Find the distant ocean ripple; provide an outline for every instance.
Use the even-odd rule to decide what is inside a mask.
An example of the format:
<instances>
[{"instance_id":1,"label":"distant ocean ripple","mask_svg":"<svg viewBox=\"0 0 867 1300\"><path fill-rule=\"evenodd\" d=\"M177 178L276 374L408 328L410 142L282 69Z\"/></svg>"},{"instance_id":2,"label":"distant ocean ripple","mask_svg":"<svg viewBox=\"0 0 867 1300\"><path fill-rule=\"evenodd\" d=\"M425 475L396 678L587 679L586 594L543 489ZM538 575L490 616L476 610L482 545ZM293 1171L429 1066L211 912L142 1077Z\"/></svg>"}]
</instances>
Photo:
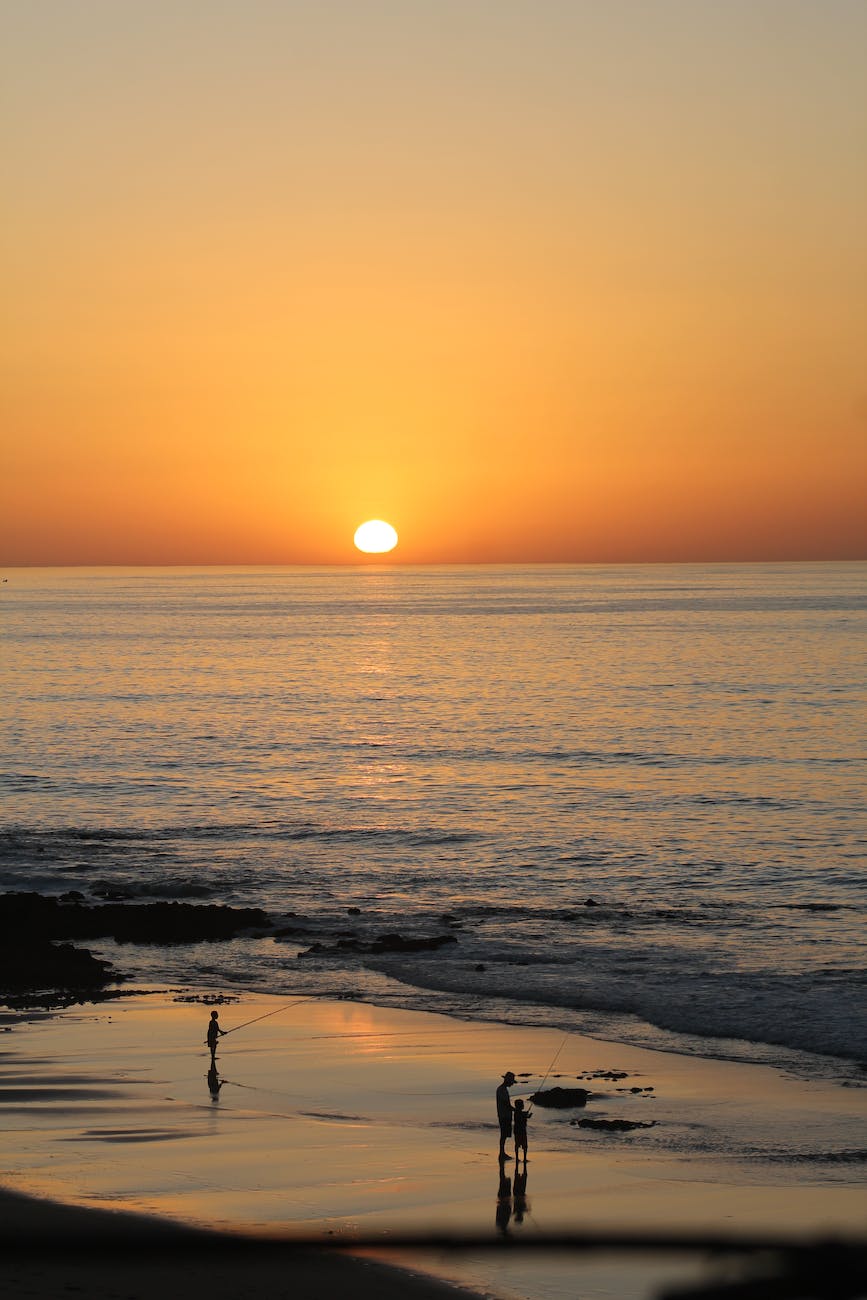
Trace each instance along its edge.
<instances>
[{"instance_id":1,"label":"distant ocean ripple","mask_svg":"<svg viewBox=\"0 0 867 1300\"><path fill-rule=\"evenodd\" d=\"M819 1072L866 1058L864 913L866 565L474 569L15 571L2 589L8 714L3 750L6 813L0 838L0 886L133 899L202 898L264 907L293 930L285 938L167 950L98 946L135 977L283 991L312 990L588 1030L606 1037L787 1063ZM410 937L449 934L457 941L432 952L378 955L337 948L341 936L364 943L387 931ZM297 956L317 941L334 950L322 956Z\"/></svg>"}]
</instances>

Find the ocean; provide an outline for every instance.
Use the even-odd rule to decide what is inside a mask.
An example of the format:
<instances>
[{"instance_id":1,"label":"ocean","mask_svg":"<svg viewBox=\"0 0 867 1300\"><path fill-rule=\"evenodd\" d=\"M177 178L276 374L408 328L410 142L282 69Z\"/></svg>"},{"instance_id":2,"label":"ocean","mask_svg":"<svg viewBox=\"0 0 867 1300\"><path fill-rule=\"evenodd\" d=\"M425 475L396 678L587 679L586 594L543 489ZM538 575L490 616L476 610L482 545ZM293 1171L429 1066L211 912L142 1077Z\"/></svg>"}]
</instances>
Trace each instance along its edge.
<instances>
[{"instance_id":1,"label":"ocean","mask_svg":"<svg viewBox=\"0 0 867 1300\"><path fill-rule=\"evenodd\" d=\"M355 998L476 1018L577 1029L608 1040L781 1065L798 1073L855 1079L867 1058L865 1007L865 656L867 564L750 565L6 570L2 587L4 710L0 889L148 901L165 898L264 907L284 934L172 948L89 942L140 987L175 983L228 994L242 990ZM437 948L391 952L362 951L380 934L443 941Z\"/></svg>"}]
</instances>

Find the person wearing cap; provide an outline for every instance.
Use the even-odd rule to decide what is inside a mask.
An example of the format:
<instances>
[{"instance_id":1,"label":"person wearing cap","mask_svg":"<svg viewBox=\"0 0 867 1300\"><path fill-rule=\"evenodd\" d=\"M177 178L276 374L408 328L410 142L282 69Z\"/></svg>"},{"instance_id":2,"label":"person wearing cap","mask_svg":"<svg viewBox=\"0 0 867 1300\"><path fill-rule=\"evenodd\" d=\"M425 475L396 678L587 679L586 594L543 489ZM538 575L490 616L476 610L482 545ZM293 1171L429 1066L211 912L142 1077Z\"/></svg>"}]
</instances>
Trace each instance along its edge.
<instances>
[{"instance_id":1,"label":"person wearing cap","mask_svg":"<svg viewBox=\"0 0 867 1300\"><path fill-rule=\"evenodd\" d=\"M513 1072L509 1071L502 1076L503 1081L496 1090L496 1102L500 1131L500 1142L499 1157L501 1161L512 1158L505 1151L505 1143L512 1133L512 1123L513 1109L510 1099L509 1088L515 1081L515 1076Z\"/></svg>"}]
</instances>

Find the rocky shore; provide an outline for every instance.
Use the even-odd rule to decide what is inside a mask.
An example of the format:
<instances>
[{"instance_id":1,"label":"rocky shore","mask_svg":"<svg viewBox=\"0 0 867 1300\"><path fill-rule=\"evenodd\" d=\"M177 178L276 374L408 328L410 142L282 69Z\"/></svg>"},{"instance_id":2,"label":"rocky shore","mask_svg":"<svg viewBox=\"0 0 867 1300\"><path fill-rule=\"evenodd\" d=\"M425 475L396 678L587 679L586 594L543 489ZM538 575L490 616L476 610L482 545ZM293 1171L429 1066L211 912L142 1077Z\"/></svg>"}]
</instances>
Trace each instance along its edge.
<instances>
[{"instance_id":1,"label":"rocky shore","mask_svg":"<svg viewBox=\"0 0 867 1300\"><path fill-rule=\"evenodd\" d=\"M162 946L224 941L243 936L267 936L278 942L291 936L310 945L297 953L298 957L341 957L348 953L373 956L434 951L458 943L455 933L407 934L364 927L347 930L342 920L298 917L291 913L275 919L259 908L240 908L212 902L146 899L124 896L119 899L95 887L90 898L75 890L55 897L33 892L0 893L0 1004L20 1003L22 997L70 994L76 999L106 996L106 986L122 982L128 975L78 943L110 939L117 943ZM349 909L355 917L359 909Z\"/></svg>"},{"instance_id":2,"label":"rocky shore","mask_svg":"<svg viewBox=\"0 0 867 1300\"><path fill-rule=\"evenodd\" d=\"M80 896L48 897L32 892L0 894L0 1000L29 993L63 992L96 995L109 984L123 980L124 974L83 948L74 946L69 940L96 940L107 937L121 943L164 945L223 940L271 926L267 914L259 909L241 909L221 905L172 902L87 904Z\"/></svg>"}]
</instances>

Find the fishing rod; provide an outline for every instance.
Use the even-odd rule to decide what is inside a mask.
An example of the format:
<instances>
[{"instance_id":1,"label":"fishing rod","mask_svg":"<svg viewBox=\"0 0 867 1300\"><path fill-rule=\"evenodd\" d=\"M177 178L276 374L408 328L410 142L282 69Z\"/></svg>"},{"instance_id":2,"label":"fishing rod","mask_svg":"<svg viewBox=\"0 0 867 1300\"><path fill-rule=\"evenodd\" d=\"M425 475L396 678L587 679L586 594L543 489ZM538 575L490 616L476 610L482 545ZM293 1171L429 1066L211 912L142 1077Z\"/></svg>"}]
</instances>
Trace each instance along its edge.
<instances>
[{"instance_id":1,"label":"fishing rod","mask_svg":"<svg viewBox=\"0 0 867 1300\"><path fill-rule=\"evenodd\" d=\"M240 1024L227 1031L223 1031L223 1035L226 1036L241 1029L245 1028L264 1019L277 1014L290 1008L310 1001L319 1000L318 995L311 996L296 1000Z\"/></svg>"},{"instance_id":2,"label":"fishing rod","mask_svg":"<svg viewBox=\"0 0 867 1300\"><path fill-rule=\"evenodd\" d=\"M554 1066L568 1039L570 1034L566 1033L549 1065L541 1084L536 1092L541 1092Z\"/></svg>"}]
</instances>

